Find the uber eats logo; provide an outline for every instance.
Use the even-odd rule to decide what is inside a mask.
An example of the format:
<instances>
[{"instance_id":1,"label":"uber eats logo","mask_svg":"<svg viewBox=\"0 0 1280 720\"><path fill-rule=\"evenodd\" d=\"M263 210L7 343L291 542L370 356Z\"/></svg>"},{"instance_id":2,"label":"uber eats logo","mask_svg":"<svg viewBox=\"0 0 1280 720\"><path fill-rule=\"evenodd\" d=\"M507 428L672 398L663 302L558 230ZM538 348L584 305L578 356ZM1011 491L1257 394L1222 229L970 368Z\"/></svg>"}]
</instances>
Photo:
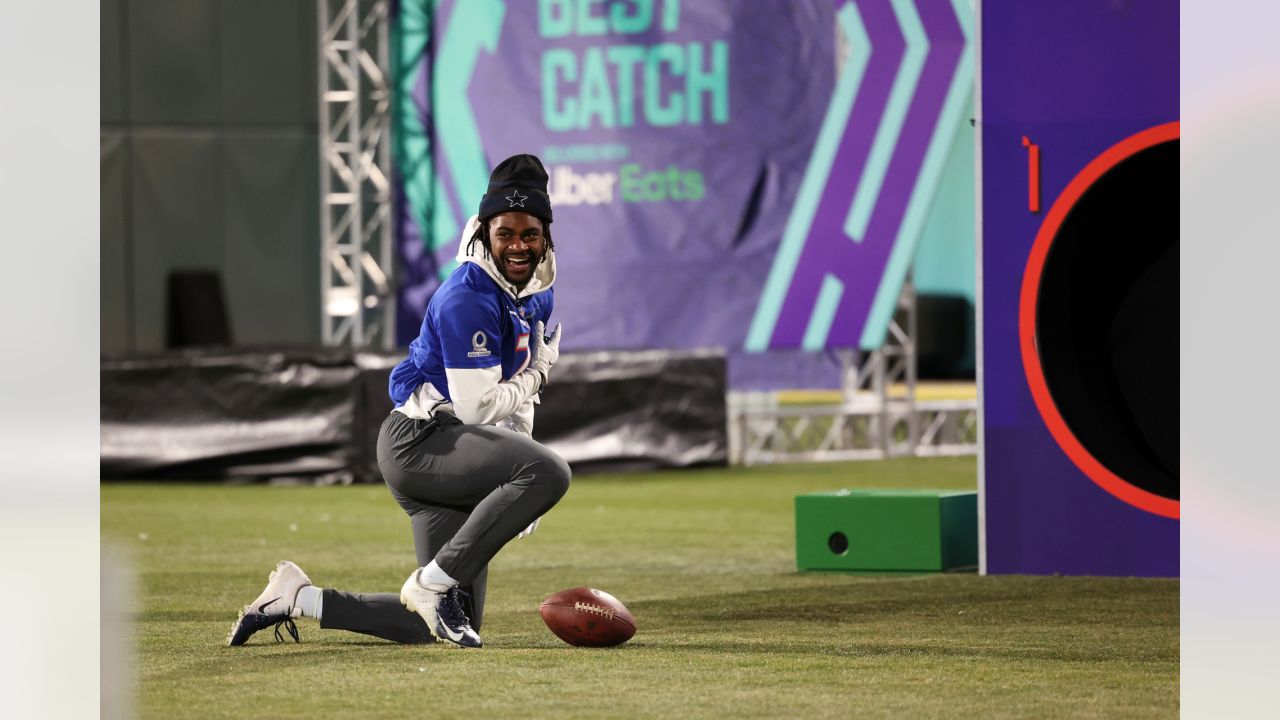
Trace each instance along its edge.
<instances>
[{"instance_id":1,"label":"uber eats logo","mask_svg":"<svg viewBox=\"0 0 1280 720\"><path fill-rule=\"evenodd\" d=\"M696 170L683 170L673 164L662 170L648 169L637 163L628 163L621 166L618 172L585 172L580 174L568 165L555 166L550 170L549 197L554 205L604 204L613 202L616 194L623 202L648 202L698 200L705 195L703 175Z\"/></svg>"},{"instance_id":2,"label":"uber eats logo","mask_svg":"<svg viewBox=\"0 0 1280 720\"><path fill-rule=\"evenodd\" d=\"M626 42L628 35L659 39L680 30L680 0L538 0L538 28L541 38L552 42L541 58L541 96L544 127L555 133L596 129L658 128L728 123L729 113L729 44L724 40L650 43ZM691 201L702 199L706 190L701 172L672 165L654 168L632 161L609 171L580 171L566 164L551 167L550 197L553 203L567 205L636 202ZM556 47L556 40L601 37L602 45Z\"/></svg>"}]
</instances>

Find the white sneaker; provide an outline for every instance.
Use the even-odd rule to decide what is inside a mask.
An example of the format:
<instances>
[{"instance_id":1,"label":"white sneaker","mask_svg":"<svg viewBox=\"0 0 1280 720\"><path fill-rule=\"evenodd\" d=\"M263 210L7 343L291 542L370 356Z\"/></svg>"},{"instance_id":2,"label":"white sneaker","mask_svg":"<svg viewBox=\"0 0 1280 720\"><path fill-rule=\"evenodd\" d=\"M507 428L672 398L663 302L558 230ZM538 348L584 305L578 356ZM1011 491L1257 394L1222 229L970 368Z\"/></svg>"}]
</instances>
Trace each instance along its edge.
<instances>
[{"instance_id":1,"label":"white sneaker","mask_svg":"<svg viewBox=\"0 0 1280 720\"><path fill-rule=\"evenodd\" d=\"M417 613L426 623L431 633L437 637L463 647L476 648L482 647L481 637L469 626L469 621L461 607L457 588L441 584L430 584L423 586L419 581L422 567L412 573L402 587L400 597L402 603L409 611Z\"/></svg>"},{"instance_id":2,"label":"white sneaker","mask_svg":"<svg viewBox=\"0 0 1280 720\"><path fill-rule=\"evenodd\" d=\"M296 598L301 588L312 584L309 578L297 565L290 561L281 561L270 574L268 584L259 596L242 610L228 637L228 646L243 645L253 633L274 624L277 643L283 641L281 630L282 624L297 643L300 637L292 618L301 614L296 607Z\"/></svg>"}]
</instances>

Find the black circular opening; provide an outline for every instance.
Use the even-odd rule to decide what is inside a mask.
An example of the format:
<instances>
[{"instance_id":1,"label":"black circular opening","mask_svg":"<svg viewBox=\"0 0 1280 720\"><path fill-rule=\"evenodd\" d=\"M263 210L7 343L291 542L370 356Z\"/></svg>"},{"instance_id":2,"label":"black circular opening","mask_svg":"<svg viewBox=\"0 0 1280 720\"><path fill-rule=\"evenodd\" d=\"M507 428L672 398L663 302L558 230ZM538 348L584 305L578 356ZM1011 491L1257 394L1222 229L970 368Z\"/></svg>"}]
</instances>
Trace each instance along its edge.
<instances>
[{"instance_id":1,"label":"black circular opening","mask_svg":"<svg viewBox=\"0 0 1280 720\"><path fill-rule=\"evenodd\" d=\"M1063 420L1084 448L1110 471L1131 484L1165 498L1179 500L1178 462L1179 372L1179 142L1175 139L1140 151L1114 166L1085 191L1065 218L1048 251L1039 286L1035 329L1038 352L1047 388Z\"/></svg>"},{"instance_id":2,"label":"black circular opening","mask_svg":"<svg viewBox=\"0 0 1280 720\"><path fill-rule=\"evenodd\" d=\"M844 555L847 551L849 546L848 537L843 533L838 531L831 534L828 540L828 545L831 552L838 555Z\"/></svg>"}]
</instances>

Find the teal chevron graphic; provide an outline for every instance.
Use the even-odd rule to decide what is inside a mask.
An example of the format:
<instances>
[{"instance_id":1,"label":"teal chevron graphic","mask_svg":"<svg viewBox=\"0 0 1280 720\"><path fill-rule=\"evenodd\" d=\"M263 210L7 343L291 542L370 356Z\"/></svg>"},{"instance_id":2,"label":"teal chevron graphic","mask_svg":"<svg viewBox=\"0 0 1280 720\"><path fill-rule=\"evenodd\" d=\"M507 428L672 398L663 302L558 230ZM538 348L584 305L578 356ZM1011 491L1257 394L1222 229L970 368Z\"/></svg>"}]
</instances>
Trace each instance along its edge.
<instances>
[{"instance_id":1,"label":"teal chevron graphic","mask_svg":"<svg viewBox=\"0 0 1280 720\"><path fill-rule=\"evenodd\" d=\"M793 207L773 266L769 275L744 345L749 351L761 351L767 348L816 212L818 203L831 172L838 147L849 123L851 111L863 78L871 51L871 44L856 6L849 1L837 12L837 19L850 47L849 56L843 64Z\"/></svg>"},{"instance_id":2,"label":"teal chevron graphic","mask_svg":"<svg viewBox=\"0 0 1280 720\"><path fill-rule=\"evenodd\" d=\"M433 103L442 160L446 164L457 206L444 201L447 189L442 178L437 178L438 197L441 201L436 208L432 232L434 248L446 247L456 241L468 214L461 204L463 198L479 198L487 188L489 170L479 132L467 93L479 53L483 50L492 54L496 49L506 7L503 0L468 0L456 3L445 28L433 75L435 90ZM451 263L441 268L441 278L445 277L456 265Z\"/></svg>"},{"instance_id":3,"label":"teal chevron graphic","mask_svg":"<svg viewBox=\"0 0 1280 720\"><path fill-rule=\"evenodd\" d=\"M891 0L894 13L906 43L906 49L897 71L887 105L876 132L870 155L859 180L852 204L844 225L844 233L856 243L861 243L866 233L871 213L880 197L890 160L898 143L909 106L914 97L929 47L919 16L910 0ZM835 308L828 309L822 302L826 296L821 293L802 342L802 349L816 351L825 347L836 315ZM828 287L824 278L823 291ZM816 324L820 317L824 324Z\"/></svg>"},{"instance_id":4,"label":"teal chevron graphic","mask_svg":"<svg viewBox=\"0 0 1280 720\"><path fill-rule=\"evenodd\" d=\"M972 83L971 8L962 0L860 0L844 4L839 13L840 27L853 50L838 81L801 187L744 345L750 351L771 348L877 347L882 343L952 144L957 136Z\"/></svg>"},{"instance_id":5,"label":"teal chevron graphic","mask_svg":"<svg viewBox=\"0 0 1280 720\"><path fill-rule=\"evenodd\" d=\"M880 121L868 162L864 167L844 229L846 234L856 242L861 242L866 232L871 212L880 195L888 165L898 141L909 105L915 94L929 46L919 16L910 0L892 0L893 9L906 41L906 51L897 72L887 107Z\"/></svg>"},{"instance_id":6,"label":"teal chevron graphic","mask_svg":"<svg viewBox=\"0 0 1280 720\"><path fill-rule=\"evenodd\" d=\"M430 153L430 142L422 123L422 111L415 99L414 87L421 79L423 71L423 59L430 30L431 10L423 3L407 2L401 4L397 21L392 26L393 79L396 89L392 114L393 120L392 145L393 161L401 176L407 212L414 224L425 232L431 212L431 202L434 179Z\"/></svg>"},{"instance_id":7,"label":"teal chevron graphic","mask_svg":"<svg viewBox=\"0 0 1280 720\"><path fill-rule=\"evenodd\" d=\"M860 340L860 346L869 349L878 347L883 341L910 263L922 234L928 211L935 197L949 151L964 123L964 111L973 93L974 53L970 51L972 34L972 8L967 0L950 0L963 33L966 50L960 54L960 63L955 72L905 215Z\"/></svg>"},{"instance_id":8,"label":"teal chevron graphic","mask_svg":"<svg viewBox=\"0 0 1280 720\"><path fill-rule=\"evenodd\" d=\"M811 316L802 341L802 347L807 350L819 350L823 348L832 323L839 307L839 303L844 291L844 285L838 278L831 274L826 274L823 279L814 311Z\"/></svg>"}]
</instances>

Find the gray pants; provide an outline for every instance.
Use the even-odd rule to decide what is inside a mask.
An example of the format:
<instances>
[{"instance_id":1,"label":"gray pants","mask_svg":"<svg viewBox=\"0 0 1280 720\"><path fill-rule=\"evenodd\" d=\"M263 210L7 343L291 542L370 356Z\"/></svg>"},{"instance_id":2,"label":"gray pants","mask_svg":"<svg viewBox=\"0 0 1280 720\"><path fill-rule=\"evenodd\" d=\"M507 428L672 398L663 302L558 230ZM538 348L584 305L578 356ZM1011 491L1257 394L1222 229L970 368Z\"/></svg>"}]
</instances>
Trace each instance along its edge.
<instances>
[{"instance_id":1,"label":"gray pants","mask_svg":"<svg viewBox=\"0 0 1280 720\"><path fill-rule=\"evenodd\" d=\"M393 496L410 517L418 565L425 565L433 560L462 586L465 610L475 630L481 627L487 582L487 565L500 549L529 524L552 508L567 491L572 473L564 460L546 447L520 434L491 426L465 425L449 414L439 414L434 422L413 419L393 411L381 426L377 448L378 465ZM423 642L423 622L400 606L397 594L333 596L337 591L325 591L322 627L347 629L400 642Z\"/></svg>"}]
</instances>

